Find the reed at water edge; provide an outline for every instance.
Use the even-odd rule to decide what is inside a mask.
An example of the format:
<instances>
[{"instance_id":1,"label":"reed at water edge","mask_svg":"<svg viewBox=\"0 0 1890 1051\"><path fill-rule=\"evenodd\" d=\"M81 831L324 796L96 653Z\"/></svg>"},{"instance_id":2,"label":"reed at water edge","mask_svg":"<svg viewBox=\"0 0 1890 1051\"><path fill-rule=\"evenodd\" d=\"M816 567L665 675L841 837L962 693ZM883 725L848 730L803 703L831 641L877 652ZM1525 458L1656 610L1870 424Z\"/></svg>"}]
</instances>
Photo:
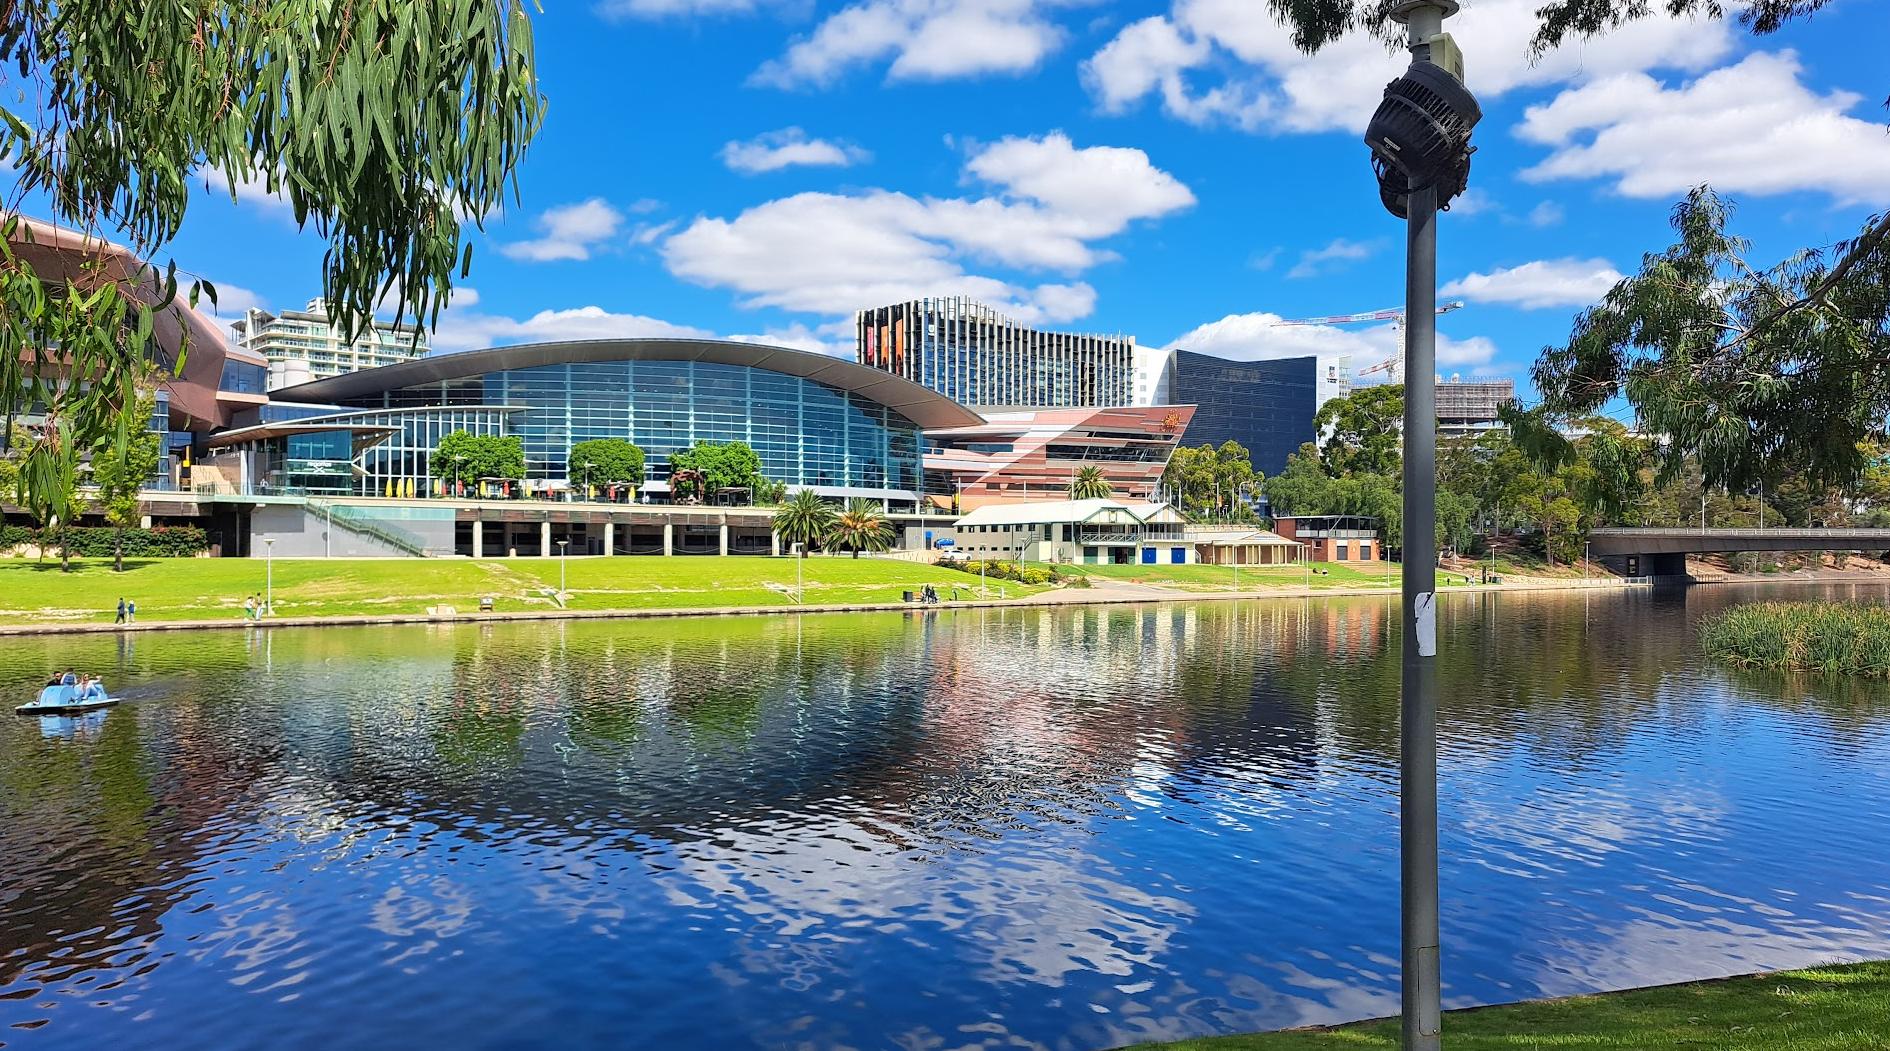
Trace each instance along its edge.
<instances>
[{"instance_id":1,"label":"reed at water edge","mask_svg":"<svg viewBox=\"0 0 1890 1051\"><path fill-rule=\"evenodd\" d=\"M1890 607L1857 603L1768 602L1737 606L1707 618L1698 629L1703 648L1710 657L1744 667L1877 677L1890 676Z\"/></svg>"}]
</instances>

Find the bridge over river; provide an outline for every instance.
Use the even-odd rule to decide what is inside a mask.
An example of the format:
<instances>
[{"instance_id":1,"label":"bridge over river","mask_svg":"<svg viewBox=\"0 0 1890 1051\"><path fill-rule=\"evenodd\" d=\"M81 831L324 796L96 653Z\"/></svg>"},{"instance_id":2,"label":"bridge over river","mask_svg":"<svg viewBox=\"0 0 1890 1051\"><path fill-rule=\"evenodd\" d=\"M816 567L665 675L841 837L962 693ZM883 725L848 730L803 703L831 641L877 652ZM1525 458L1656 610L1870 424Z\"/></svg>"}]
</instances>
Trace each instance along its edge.
<instances>
[{"instance_id":1,"label":"bridge over river","mask_svg":"<svg viewBox=\"0 0 1890 1051\"><path fill-rule=\"evenodd\" d=\"M1632 528L1596 528L1589 533L1592 555L1609 567L1630 576L1684 576L1687 555L1763 551L1846 551L1879 552L1890 550L1890 528L1698 528L1680 527Z\"/></svg>"}]
</instances>

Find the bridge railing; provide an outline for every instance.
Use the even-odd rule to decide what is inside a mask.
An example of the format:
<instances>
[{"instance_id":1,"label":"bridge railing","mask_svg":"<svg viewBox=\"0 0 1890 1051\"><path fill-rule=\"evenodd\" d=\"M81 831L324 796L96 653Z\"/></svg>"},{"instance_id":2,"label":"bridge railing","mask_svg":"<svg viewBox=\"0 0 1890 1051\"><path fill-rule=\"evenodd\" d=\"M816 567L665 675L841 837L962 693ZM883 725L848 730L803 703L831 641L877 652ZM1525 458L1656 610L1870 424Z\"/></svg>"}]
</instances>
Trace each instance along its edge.
<instances>
[{"instance_id":1,"label":"bridge railing","mask_svg":"<svg viewBox=\"0 0 1890 1051\"><path fill-rule=\"evenodd\" d=\"M1739 527L1735 528L1715 527L1705 529L1684 527L1604 527L1590 530L1590 538L1608 537L1613 538L1700 536L1728 539L1778 539L1890 541L1890 528L1848 527Z\"/></svg>"}]
</instances>

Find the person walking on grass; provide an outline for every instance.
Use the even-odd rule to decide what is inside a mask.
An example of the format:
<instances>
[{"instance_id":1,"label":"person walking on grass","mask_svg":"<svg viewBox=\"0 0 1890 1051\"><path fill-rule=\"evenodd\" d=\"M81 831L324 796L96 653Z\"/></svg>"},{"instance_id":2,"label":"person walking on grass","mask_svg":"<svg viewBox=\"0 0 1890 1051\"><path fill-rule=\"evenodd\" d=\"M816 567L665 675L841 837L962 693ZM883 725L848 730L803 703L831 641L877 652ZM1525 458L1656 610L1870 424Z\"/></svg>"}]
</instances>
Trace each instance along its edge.
<instances>
[{"instance_id":1,"label":"person walking on grass","mask_svg":"<svg viewBox=\"0 0 1890 1051\"><path fill-rule=\"evenodd\" d=\"M127 612L127 604L125 598L121 597L118 599L114 624L122 624L126 622Z\"/></svg>"},{"instance_id":2,"label":"person walking on grass","mask_svg":"<svg viewBox=\"0 0 1890 1051\"><path fill-rule=\"evenodd\" d=\"M246 597L243 604L245 619L251 621L256 620L256 609L254 597Z\"/></svg>"},{"instance_id":3,"label":"person walking on grass","mask_svg":"<svg viewBox=\"0 0 1890 1051\"><path fill-rule=\"evenodd\" d=\"M126 618L128 623L135 623L137 609L135 600L130 600L126 602Z\"/></svg>"}]
</instances>

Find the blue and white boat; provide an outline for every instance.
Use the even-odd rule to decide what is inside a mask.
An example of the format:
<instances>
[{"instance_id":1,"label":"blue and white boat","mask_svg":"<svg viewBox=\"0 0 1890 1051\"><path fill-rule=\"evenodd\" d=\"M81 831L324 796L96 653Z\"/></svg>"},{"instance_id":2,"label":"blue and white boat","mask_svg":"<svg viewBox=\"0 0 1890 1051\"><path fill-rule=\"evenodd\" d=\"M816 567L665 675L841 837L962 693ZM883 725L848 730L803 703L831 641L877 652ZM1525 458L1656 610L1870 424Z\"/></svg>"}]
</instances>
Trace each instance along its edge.
<instances>
[{"instance_id":1,"label":"blue and white boat","mask_svg":"<svg viewBox=\"0 0 1890 1051\"><path fill-rule=\"evenodd\" d=\"M49 685L44 687L36 700L17 707L15 713L29 715L50 715L80 713L117 705L121 699L109 696L102 683L94 682L83 689L76 685Z\"/></svg>"}]
</instances>

